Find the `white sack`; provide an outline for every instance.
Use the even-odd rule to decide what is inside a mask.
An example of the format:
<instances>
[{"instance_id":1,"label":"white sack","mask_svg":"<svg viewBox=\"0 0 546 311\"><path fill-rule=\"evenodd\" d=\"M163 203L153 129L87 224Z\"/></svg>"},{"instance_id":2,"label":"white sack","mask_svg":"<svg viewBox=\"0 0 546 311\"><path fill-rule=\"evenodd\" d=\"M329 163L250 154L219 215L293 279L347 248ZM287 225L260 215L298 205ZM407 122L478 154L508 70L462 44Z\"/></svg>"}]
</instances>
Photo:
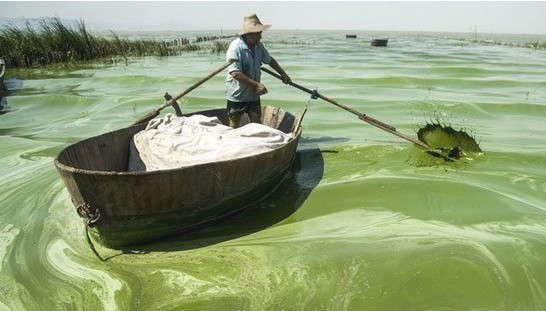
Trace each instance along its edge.
<instances>
[{"instance_id":1,"label":"white sack","mask_svg":"<svg viewBox=\"0 0 546 311\"><path fill-rule=\"evenodd\" d=\"M218 118L199 115L188 117L178 117L169 113L163 118L150 121L146 129L134 135L131 143L128 171L148 171L177 168L199 164L234 159L254 155L278 148L285 144L292 138L292 134L286 134L280 131L261 124L251 123L236 129L223 125Z\"/></svg>"}]
</instances>

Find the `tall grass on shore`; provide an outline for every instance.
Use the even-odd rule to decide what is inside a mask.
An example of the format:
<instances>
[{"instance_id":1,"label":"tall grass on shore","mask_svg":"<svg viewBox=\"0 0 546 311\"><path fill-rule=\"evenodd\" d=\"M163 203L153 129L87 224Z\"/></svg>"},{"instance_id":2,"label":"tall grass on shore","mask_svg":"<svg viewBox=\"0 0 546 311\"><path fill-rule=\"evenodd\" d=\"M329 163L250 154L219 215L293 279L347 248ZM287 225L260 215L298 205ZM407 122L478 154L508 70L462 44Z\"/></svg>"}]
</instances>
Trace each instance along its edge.
<instances>
[{"instance_id":1,"label":"tall grass on shore","mask_svg":"<svg viewBox=\"0 0 546 311\"><path fill-rule=\"evenodd\" d=\"M92 34L87 30L83 20L76 21L76 27L65 26L59 18L43 18L40 22L37 30L28 21L23 29L11 25L0 31L0 57L3 57L8 66L17 67L33 67L57 63L75 61L83 61L115 56L139 56L154 55L165 56L169 54L168 48L161 42L150 40L130 40L121 38L116 34L112 32L113 39L109 39Z\"/></svg>"},{"instance_id":2,"label":"tall grass on shore","mask_svg":"<svg viewBox=\"0 0 546 311\"><path fill-rule=\"evenodd\" d=\"M546 50L546 43L543 36L537 36L529 35L521 37L514 37L510 35L500 34L490 34L466 36L459 36L458 34L455 36L448 36L444 35L440 38L449 39L455 39L461 41L474 43L488 45L496 45L519 48L523 48L539 50Z\"/></svg>"}]
</instances>

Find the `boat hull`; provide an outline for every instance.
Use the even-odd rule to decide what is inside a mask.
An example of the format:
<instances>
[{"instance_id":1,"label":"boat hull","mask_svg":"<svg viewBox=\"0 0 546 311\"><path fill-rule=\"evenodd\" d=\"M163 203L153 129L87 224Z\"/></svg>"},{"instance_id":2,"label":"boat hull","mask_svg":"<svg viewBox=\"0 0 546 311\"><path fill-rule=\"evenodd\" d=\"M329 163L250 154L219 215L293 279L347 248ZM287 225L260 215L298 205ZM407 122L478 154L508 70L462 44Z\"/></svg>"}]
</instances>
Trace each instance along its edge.
<instances>
[{"instance_id":1,"label":"boat hull","mask_svg":"<svg viewBox=\"0 0 546 311\"><path fill-rule=\"evenodd\" d=\"M298 142L301 134L301 128L294 129L294 138L282 147L254 156L175 169L144 172L128 172L129 143L134 134L144 129L145 125L137 125L81 141L66 148L55 158L54 163L71 197L78 214L83 217L88 225L90 234L103 245L114 248L144 243L211 224L243 209L269 195L285 177L294 160ZM287 133L291 132L296 120L294 116L280 109L271 107L263 107L263 123ZM210 116L217 116L224 122L228 120L223 109L198 112Z\"/></svg>"},{"instance_id":2,"label":"boat hull","mask_svg":"<svg viewBox=\"0 0 546 311\"><path fill-rule=\"evenodd\" d=\"M388 43L388 39L372 39L371 43L371 47L372 46L382 47L387 46Z\"/></svg>"}]
</instances>

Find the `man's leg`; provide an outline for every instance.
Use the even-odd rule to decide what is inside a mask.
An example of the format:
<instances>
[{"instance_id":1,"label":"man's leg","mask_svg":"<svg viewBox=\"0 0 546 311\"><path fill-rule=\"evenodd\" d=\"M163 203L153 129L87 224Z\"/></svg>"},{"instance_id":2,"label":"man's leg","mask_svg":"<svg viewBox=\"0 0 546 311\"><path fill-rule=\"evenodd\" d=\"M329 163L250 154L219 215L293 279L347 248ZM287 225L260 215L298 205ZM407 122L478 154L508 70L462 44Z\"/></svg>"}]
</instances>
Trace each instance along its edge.
<instances>
[{"instance_id":1,"label":"man's leg","mask_svg":"<svg viewBox=\"0 0 546 311\"><path fill-rule=\"evenodd\" d=\"M259 99L258 101L252 102L249 106L248 113L250 121L250 122L257 123L262 123L261 120L261 103Z\"/></svg>"},{"instance_id":2,"label":"man's leg","mask_svg":"<svg viewBox=\"0 0 546 311\"><path fill-rule=\"evenodd\" d=\"M227 113L229 122L229 126L233 128L238 128L240 125L240 120L242 115L245 111L244 106L244 104L236 102L233 102L228 100L227 103Z\"/></svg>"},{"instance_id":3,"label":"man's leg","mask_svg":"<svg viewBox=\"0 0 546 311\"><path fill-rule=\"evenodd\" d=\"M244 112L238 109L232 108L233 109L229 109L228 112L229 126L233 128L238 128L240 125L240 121L241 117Z\"/></svg>"}]
</instances>

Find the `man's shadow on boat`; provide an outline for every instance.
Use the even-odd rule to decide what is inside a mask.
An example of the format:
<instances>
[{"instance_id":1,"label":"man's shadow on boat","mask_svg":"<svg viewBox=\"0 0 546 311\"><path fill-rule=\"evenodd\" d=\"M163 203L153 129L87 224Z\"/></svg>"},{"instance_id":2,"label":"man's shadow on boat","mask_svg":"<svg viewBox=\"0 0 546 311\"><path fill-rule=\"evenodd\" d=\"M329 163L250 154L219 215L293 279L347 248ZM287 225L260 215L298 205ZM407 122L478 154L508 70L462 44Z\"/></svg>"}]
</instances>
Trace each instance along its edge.
<instances>
[{"instance_id":1,"label":"man's shadow on boat","mask_svg":"<svg viewBox=\"0 0 546 311\"><path fill-rule=\"evenodd\" d=\"M272 226L286 219L299 209L313 190L319 183L322 178L324 170L324 161L322 151L318 147L316 140L306 140L301 138L298 147L294 164L287 177L271 195L264 199L249 206L243 210L222 220L203 228L184 233L165 239L142 245L133 246L121 249L122 253L145 253L159 251L180 251L201 248L234 239L260 231Z\"/></svg>"}]
</instances>

